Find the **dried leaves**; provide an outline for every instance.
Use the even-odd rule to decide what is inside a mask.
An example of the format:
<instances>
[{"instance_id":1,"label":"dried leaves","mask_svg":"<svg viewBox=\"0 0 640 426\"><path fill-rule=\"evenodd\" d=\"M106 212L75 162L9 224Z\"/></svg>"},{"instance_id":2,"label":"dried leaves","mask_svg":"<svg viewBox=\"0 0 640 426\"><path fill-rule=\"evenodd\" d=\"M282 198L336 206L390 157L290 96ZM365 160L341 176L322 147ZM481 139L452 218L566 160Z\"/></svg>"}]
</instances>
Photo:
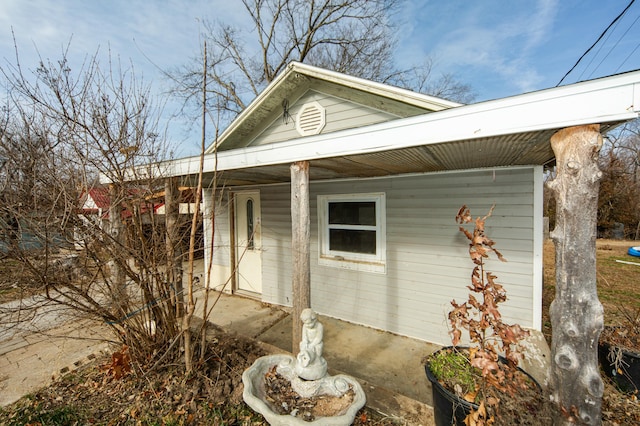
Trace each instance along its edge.
<instances>
[{"instance_id":1,"label":"dried leaves","mask_svg":"<svg viewBox=\"0 0 640 426\"><path fill-rule=\"evenodd\" d=\"M116 366L126 365L124 357L118 356L100 359L101 365L86 364L17 403L0 409L0 425L48 424L85 425L161 425L267 425L266 421L242 402L242 374L258 357L266 355L264 351L255 341L215 331L215 335L209 343L205 359L192 375L185 375L183 363L169 362L143 374L126 374L118 380L112 379ZM392 419L384 419L376 413L363 408L353 425L389 426L398 424ZM104 380L106 374L110 379Z\"/></svg>"},{"instance_id":2,"label":"dried leaves","mask_svg":"<svg viewBox=\"0 0 640 426\"><path fill-rule=\"evenodd\" d=\"M470 240L469 249L470 259L477 265L482 266L483 260L489 257L489 253L493 253L502 261L506 261L500 252L493 248L495 242L485 236L485 220L491 216L495 206L495 204L484 217L475 219L473 232L470 232L462 226L458 229ZM459 224L466 224L474 222L471 215L470 210L466 205L462 205L456 216L456 222Z\"/></svg>"},{"instance_id":3,"label":"dried leaves","mask_svg":"<svg viewBox=\"0 0 640 426\"><path fill-rule=\"evenodd\" d=\"M452 309L448 316L452 331L452 343L458 346L462 337L462 330L467 330L472 346L469 351L470 364L481 371L484 384L476 390L482 394L488 385L502 392L507 392L513 395L523 384L519 375L512 374L509 369L502 368L499 364L499 353L503 353L513 371L523 356L518 343L530 333L517 325L504 324L498 305L507 300L505 288L496 282L497 276L485 269L485 261L493 253L500 261L507 261L500 252L494 248L495 242L485 235L485 222L492 215L494 205L484 217L473 219L467 206L463 204L456 216L456 222L461 225L475 223L472 232L460 225L460 230L469 240L469 257L475 265L472 271L469 299L459 305L455 300L451 301ZM466 420L468 426L491 425L494 421L492 413L498 401L483 399L477 411L472 412Z\"/></svg>"},{"instance_id":4,"label":"dried leaves","mask_svg":"<svg viewBox=\"0 0 640 426\"><path fill-rule=\"evenodd\" d=\"M336 397L328 395L321 395L316 397L306 398L301 397L292 389L291 384L288 380L276 372L276 365L272 369L265 374L265 388L266 398L278 414L295 416L307 421L312 421L319 417L330 417L346 411L353 401L354 396L354 392L350 390L340 397ZM360 419L362 423L367 422L366 414L362 413L365 417Z\"/></svg>"},{"instance_id":5,"label":"dried leaves","mask_svg":"<svg viewBox=\"0 0 640 426\"><path fill-rule=\"evenodd\" d=\"M113 353L111 358L111 362L102 367L105 372L105 380L113 379L114 380L119 380L131 371L131 361L129 352L129 348L124 344L120 351L117 351Z\"/></svg>"}]
</instances>

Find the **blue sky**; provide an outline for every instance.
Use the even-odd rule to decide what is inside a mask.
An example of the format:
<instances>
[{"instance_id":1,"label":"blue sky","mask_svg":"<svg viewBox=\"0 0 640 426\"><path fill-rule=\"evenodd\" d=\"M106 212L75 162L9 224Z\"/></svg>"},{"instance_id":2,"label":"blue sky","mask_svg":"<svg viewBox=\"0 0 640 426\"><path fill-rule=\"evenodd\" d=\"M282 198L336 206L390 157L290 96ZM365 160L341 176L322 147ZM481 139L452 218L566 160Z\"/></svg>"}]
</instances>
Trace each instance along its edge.
<instances>
[{"instance_id":1,"label":"blue sky","mask_svg":"<svg viewBox=\"0 0 640 426\"><path fill-rule=\"evenodd\" d=\"M397 35L399 43L396 60L400 66L420 62L423 57L431 57L435 64L434 73L452 73L460 80L471 85L479 101L504 97L555 86L616 16L626 7L630 0L430 0L406 0L393 18L400 29ZM23 67L33 70L37 65L37 53L45 59L57 60L71 39L70 58L78 63L98 50L104 54L109 50L126 65L132 63L137 75L142 75L156 93L162 93L167 85L158 68L166 69L184 64L198 53L201 19L218 19L251 30L239 0L1 0L0 5L0 62L13 61L14 53L11 27L15 34ZM637 2L562 84L599 77L640 68L640 2ZM176 153L180 155L196 154L198 136L174 121L171 135L181 147Z\"/></svg>"},{"instance_id":2,"label":"blue sky","mask_svg":"<svg viewBox=\"0 0 640 426\"><path fill-rule=\"evenodd\" d=\"M600 35L609 24L628 4L629 0L586 1L572 0L509 1L487 0L472 1L451 0L447 1L413 1L406 9L404 19L411 31L402 31L400 56L410 56L419 52L431 55L440 70L453 73L461 80L470 83L478 95L478 101L508 96L555 86L565 74ZM640 3L633 4L621 20L568 77L563 83L570 83L640 68L640 22L634 22L640 15Z\"/></svg>"}]
</instances>

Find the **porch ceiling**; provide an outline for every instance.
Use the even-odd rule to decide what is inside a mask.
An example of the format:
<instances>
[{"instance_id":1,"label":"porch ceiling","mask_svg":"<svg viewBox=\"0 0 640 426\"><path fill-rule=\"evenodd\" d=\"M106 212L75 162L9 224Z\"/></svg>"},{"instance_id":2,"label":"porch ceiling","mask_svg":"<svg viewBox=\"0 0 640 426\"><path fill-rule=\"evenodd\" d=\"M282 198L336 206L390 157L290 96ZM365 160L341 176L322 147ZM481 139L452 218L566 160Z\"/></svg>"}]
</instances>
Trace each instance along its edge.
<instances>
[{"instance_id":1,"label":"porch ceiling","mask_svg":"<svg viewBox=\"0 0 640 426\"><path fill-rule=\"evenodd\" d=\"M399 174L428 172L517 165L544 164L554 159L549 140L555 129L545 131L463 141L377 152L311 160L309 174L310 180L325 180L332 179L378 177ZM226 185L231 186L290 182L290 164L255 167L251 169L229 170L222 172L218 179Z\"/></svg>"},{"instance_id":2,"label":"porch ceiling","mask_svg":"<svg viewBox=\"0 0 640 426\"><path fill-rule=\"evenodd\" d=\"M550 145L550 138L559 129L546 130L451 142L361 154L346 155L310 160L310 180L325 180L351 178L379 177L399 174L436 172L441 171L525 165L545 165L554 163L554 154ZM286 183L290 182L290 163L261 166L245 169L227 170L219 173L217 180L227 186L239 186L261 184ZM614 122L602 127L603 132L615 126Z\"/></svg>"}]
</instances>

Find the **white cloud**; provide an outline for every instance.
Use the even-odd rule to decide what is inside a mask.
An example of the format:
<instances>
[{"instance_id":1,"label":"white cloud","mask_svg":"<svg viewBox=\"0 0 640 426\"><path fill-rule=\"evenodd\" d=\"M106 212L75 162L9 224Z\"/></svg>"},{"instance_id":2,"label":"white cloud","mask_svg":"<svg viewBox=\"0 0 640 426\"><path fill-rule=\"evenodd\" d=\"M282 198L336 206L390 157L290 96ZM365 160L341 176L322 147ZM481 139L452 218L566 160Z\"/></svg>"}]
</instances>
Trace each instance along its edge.
<instances>
[{"instance_id":1,"label":"white cloud","mask_svg":"<svg viewBox=\"0 0 640 426\"><path fill-rule=\"evenodd\" d=\"M547 41L554 26L559 5L557 0L540 0L528 2L506 2L499 0L468 1L454 0L445 2L412 0L406 3L399 16L405 23L400 34L402 46L399 51L400 61L416 58L416 51L435 59L436 71L455 74L462 80L470 83L482 93L482 86L499 79L504 89L511 87L511 92L521 92L537 89L543 78L538 71L538 64L534 58L543 44Z\"/></svg>"},{"instance_id":2,"label":"white cloud","mask_svg":"<svg viewBox=\"0 0 640 426\"><path fill-rule=\"evenodd\" d=\"M153 92L164 98L162 93L167 83L158 68L166 70L185 64L199 52L201 40L202 19L219 20L229 24L244 24L246 14L241 2L233 0L156 0L152 1L136 0L0 0L0 66L14 63L15 56L11 28L14 31L23 69L28 71L37 68L39 60L38 54L45 60L58 61L62 56L64 49L70 44L67 57L72 68L77 70L86 59L99 51L99 59L105 68L109 54L116 67L119 61L123 69L128 70L132 64L137 78L143 77L143 84L153 84ZM175 137L181 139L178 131L174 131Z\"/></svg>"},{"instance_id":3,"label":"white cloud","mask_svg":"<svg viewBox=\"0 0 640 426\"><path fill-rule=\"evenodd\" d=\"M80 55L91 54L99 47L106 50L109 45L113 53L124 59L132 58L137 62L143 55L147 55L160 65L166 66L176 61L183 61L199 49L199 35L202 18L219 18L229 23L238 22L240 2L195 0L166 0L160 1L120 0L103 1L69 0L34 0L27 2L23 0L3 0L0 5L0 54L5 55L7 51L12 49L11 28L13 28L21 50L31 50L35 44L43 56L57 58L63 48L73 36L72 51Z\"/></svg>"},{"instance_id":4,"label":"white cloud","mask_svg":"<svg viewBox=\"0 0 640 426\"><path fill-rule=\"evenodd\" d=\"M544 0L534 3L528 3L535 7L523 8L521 2L516 10L510 10L494 3L493 7L487 7L485 3L469 8L457 29L446 35L435 48L440 59L453 67L472 67L482 69L486 72L494 73L504 79L506 83L516 86L521 91L533 90L540 82L541 78L536 71L536 65L532 59L532 54L547 37L553 24L557 2L553 0Z\"/></svg>"}]
</instances>

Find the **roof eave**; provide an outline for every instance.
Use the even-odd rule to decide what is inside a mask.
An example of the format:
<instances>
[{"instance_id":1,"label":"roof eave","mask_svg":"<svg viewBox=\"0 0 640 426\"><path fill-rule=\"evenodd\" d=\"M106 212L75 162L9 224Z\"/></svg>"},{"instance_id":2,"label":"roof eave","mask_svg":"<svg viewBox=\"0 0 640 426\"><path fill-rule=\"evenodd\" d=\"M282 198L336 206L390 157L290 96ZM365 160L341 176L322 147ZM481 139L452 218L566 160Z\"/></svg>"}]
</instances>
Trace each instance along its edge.
<instances>
[{"instance_id":1,"label":"roof eave","mask_svg":"<svg viewBox=\"0 0 640 426\"><path fill-rule=\"evenodd\" d=\"M463 104L447 100L401 88L356 77L296 62L294 62L288 65L293 70L302 73L307 76L316 78L344 85L345 83L350 87L355 88L392 99L418 106L435 111L462 106Z\"/></svg>"},{"instance_id":2,"label":"roof eave","mask_svg":"<svg viewBox=\"0 0 640 426\"><path fill-rule=\"evenodd\" d=\"M302 138L287 142L231 150L217 153L217 159L210 155L205 158L204 171L208 172L238 169L375 152L463 140L476 139L518 133L554 129L586 124L620 122L636 119L640 110L640 71L580 83L441 111L369 126ZM166 164L171 175L177 176L194 174L197 170L198 157L191 157Z\"/></svg>"},{"instance_id":3,"label":"roof eave","mask_svg":"<svg viewBox=\"0 0 640 426\"><path fill-rule=\"evenodd\" d=\"M637 71L575 84L421 115L368 126L301 138L291 141L229 150L206 155L204 159L204 172L209 173L217 171L249 169L256 167L290 164L297 161L306 161L359 155L462 141L469 141L530 132L547 132L561 128L587 124L621 123L637 118L640 110L640 71ZM197 175L199 167L199 156L158 163L146 167L143 175L176 176Z\"/></svg>"}]
</instances>

